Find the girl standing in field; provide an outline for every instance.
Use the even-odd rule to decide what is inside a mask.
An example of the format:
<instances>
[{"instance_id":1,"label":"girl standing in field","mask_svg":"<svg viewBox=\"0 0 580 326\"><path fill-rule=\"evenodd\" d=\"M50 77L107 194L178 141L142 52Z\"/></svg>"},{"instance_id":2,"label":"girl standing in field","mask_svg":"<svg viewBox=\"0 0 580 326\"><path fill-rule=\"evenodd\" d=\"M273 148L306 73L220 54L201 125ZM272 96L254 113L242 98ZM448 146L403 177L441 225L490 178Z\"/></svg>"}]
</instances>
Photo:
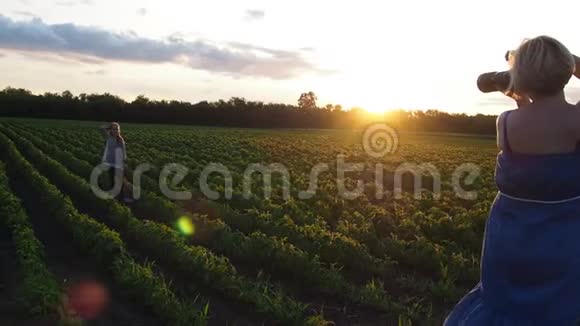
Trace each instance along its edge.
<instances>
[{"instance_id":1,"label":"girl standing in field","mask_svg":"<svg viewBox=\"0 0 580 326\"><path fill-rule=\"evenodd\" d=\"M120 193L124 193L125 189L124 184L124 178L125 162L127 159L127 154L125 141L121 135L121 129L119 124L115 122L100 127L101 132L106 139L104 152L102 158L102 163L109 167L108 174L111 186L118 184L121 186ZM130 202L131 200L128 196L124 196L123 200L126 202Z\"/></svg>"},{"instance_id":2,"label":"girl standing in field","mask_svg":"<svg viewBox=\"0 0 580 326\"><path fill-rule=\"evenodd\" d=\"M499 150L495 173L496 183L499 191L492 205L485 229L481 262L481 276L479 284L458 303L445 321L445 326L466 325L472 326L515 325L576 325L580 318L580 107L566 102L564 89L573 74L580 77L580 59L572 55L565 46L553 38L542 36L524 42L515 52L510 73L511 82L509 94L516 100L519 108L502 113L497 120L497 135Z\"/></svg>"}]
</instances>

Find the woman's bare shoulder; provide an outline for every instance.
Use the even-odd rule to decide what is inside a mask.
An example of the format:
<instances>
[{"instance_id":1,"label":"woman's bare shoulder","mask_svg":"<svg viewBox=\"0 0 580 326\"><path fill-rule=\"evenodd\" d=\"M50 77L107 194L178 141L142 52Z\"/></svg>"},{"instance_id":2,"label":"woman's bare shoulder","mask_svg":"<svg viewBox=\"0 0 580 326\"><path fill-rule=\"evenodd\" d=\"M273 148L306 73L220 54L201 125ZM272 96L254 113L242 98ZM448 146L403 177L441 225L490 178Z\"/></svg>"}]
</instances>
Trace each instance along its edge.
<instances>
[{"instance_id":1,"label":"woman's bare shoulder","mask_svg":"<svg viewBox=\"0 0 580 326\"><path fill-rule=\"evenodd\" d=\"M571 105L570 108L568 116L567 114L567 119L566 119L570 128L579 140L580 140L580 102L575 105Z\"/></svg>"},{"instance_id":2,"label":"woman's bare shoulder","mask_svg":"<svg viewBox=\"0 0 580 326\"><path fill-rule=\"evenodd\" d=\"M503 149L503 139L505 123L504 120L505 120L507 115L511 113L512 110L506 110L508 111L504 111L500 114L498 116L496 120L496 136L497 146L499 150Z\"/></svg>"}]
</instances>

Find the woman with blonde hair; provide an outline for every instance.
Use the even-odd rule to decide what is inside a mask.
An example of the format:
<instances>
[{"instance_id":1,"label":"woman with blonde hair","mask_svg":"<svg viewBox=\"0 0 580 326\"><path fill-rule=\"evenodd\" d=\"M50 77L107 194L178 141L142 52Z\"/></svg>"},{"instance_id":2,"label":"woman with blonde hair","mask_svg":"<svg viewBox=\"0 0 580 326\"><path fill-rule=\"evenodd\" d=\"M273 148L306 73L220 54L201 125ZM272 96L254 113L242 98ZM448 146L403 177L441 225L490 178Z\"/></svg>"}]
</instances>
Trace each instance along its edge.
<instances>
[{"instance_id":1,"label":"woman with blonde hair","mask_svg":"<svg viewBox=\"0 0 580 326\"><path fill-rule=\"evenodd\" d=\"M124 195L123 201L128 202L132 201L124 192L126 191L124 175L125 169L125 162L127 159L126 143L121 134L121 129L119 123L115 122L111 123L100 127L102 134L106 139L105 143L105 147L102 158L102 163L109 167L108 175L111 186L115 189L114 185L119 185L120 194Z\"/></svg>"},{"instance_id":2,"label":"woman with blonde hair","mask_svg":"<svg viewBox=\"0 0 580 326\"><path fill-rule=\"evenodd\" d=\"M445 321L445 326L464 325L472 326L489 325L575 325L580 319L580 106L566 102L564 89L573 74L580 78L580 59L572 55L562 43L547 35L527 40L513 53L510 72L510 85L506 94L516 100L519 109L505 111L497 119L498 154L495 175L499 191L492 205L485 229L481 262L481 280L454 308Z\"/></svg>"}]
</instances>

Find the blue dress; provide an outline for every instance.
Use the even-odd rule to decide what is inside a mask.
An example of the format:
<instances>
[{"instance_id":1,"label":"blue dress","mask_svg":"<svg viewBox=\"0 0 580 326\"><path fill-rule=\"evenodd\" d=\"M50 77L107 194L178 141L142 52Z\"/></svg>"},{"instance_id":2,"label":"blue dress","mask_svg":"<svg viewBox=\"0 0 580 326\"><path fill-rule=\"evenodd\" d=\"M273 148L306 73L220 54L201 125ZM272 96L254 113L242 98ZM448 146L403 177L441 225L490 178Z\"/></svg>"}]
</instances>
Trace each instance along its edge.
<instances>
[{"instance_id":1,"label":"blue dress","mask_svg":"<svg viewBox=\"0 0 580 326\"><path fill-rule=\"evenodd\" d=\"M444 326L464 325L468 326L521 325L580 325L580 284L580 149L573 153L538 155L517 154L511 151L507 138L507 123L508 111L503 121L503 150L498 154L495 175L499 191L492 205L486 225L482 253L480 282L454 308L445 321Z\"/></svg>"}]
</instances>

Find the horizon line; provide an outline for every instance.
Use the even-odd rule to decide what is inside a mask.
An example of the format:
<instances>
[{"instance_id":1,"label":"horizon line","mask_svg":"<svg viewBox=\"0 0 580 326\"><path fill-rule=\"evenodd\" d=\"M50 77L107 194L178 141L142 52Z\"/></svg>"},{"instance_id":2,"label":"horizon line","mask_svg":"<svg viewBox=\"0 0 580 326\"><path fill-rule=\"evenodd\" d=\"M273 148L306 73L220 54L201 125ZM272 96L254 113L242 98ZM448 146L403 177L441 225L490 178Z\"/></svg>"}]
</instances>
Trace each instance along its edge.
<instances>
[{"instance_id":1,"label":"horizon line","mask_svg":"<svg viewBox=\"0 0 580 326\"><path fill-rule=\"evenodd\" d=\"M6 86L0 90L1 93L9 89L24 90L35 96L43 96L46 94L56 94L60 96L66 92L72 93L73 97L77 97L82 94L91 95L110 95L118 98L129 104L141 96L153 102L169 102L176 101L182 103L186 103L193 105L205 102L209 103L213 103L221 101L227 102L232 99L242 99L248 102L260 102L264 104L274 104L294 106L298 107L296 103L278 102L267 102L259 100L249 99L245 97L232 96L227 99L209 100L203 100L195 101L161 98L152 98L144 94L139 94L133 98L125 97L109 92L95 92L91 93L81 92L76 94L67 89L59 92L41 91L35 92L27 88L10 86ZM356 106L345 107L339 103L327 103L324 105L317 105L317 107L322 109L331 104L333 107L340 106L341 110L346 112L356 110L361 110L370 115L383 115L392 112L402 111L409 112L424 112L433 111L445 113L451 115L457 115L476 116L480 115L485 116L497 116L497 114L493 114L478 112L468 112L466 111L456 112L448 110L435 108L416 109L397 107L399 108L390 108L379 111L375 111L369 110L361 106Z\"/></svg>"}]
</instances>

